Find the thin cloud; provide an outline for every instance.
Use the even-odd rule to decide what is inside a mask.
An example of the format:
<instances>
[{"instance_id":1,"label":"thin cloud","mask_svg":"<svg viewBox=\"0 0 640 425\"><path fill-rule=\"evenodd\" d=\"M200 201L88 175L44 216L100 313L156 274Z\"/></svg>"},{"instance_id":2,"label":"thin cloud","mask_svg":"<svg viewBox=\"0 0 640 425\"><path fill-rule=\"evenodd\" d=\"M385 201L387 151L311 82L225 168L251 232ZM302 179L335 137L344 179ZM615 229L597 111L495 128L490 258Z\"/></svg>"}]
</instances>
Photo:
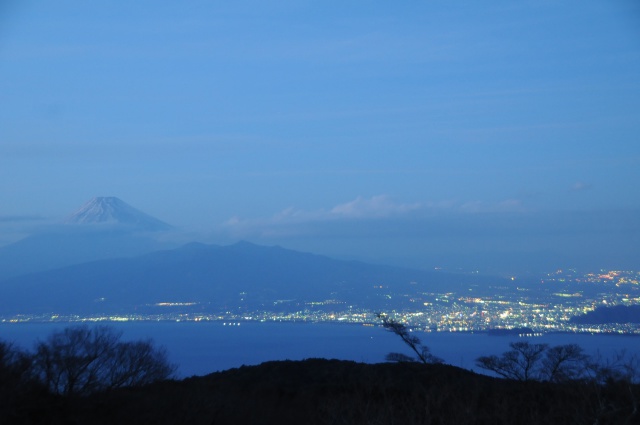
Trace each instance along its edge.
<instances>
[{"instance_id":1,"label":"thin cloud","mask_svg":"<svg viewBox=\"0 0 640 425\"><path fill-rule=\"evenodd\" d=\"M0 215L0 223L21 223L28 222L41 221L45 218L40 216L35 215Z\"/></svg>"},{"instance_id":2,"label":"thin cloud","mask_svg":"<svg viewBox=\"0 0 640 425\"><path fill-rule=\"evenodd\" d=\"M518 212L524 212L525 209L521 201L517 199L509 199L493 203L481 201L473 201L464 203L457 208L460 212L467 213L495 213Z\"/></svg>"},{"instance_id":3,"label":"thin cloud","mask_svg":"<svg viewBox=\"0 0 640 425\"><path fill-rule=\"evenodd\" d=\"M339 204L331 208L311 211L289 207L268 218L243 219L237 216L232 217L223 224L223 228L234 236L239 237L247 237L253 235L257 235L261 237L273 237L307 232L313 228L319 228L332 223L336 224L343 223L353 226L357 223L413 221L423 218L444 215L471 215L485 213L504 213L523 212L524 208L519 200L511 199L493 203L478 201L474 201L462 203L450 200L434 202L400 203L396 202L386 195L378 195L368 198L359 196L351 201Z\"/></svg>"},{"instance_id":4,"label":"thin cloud","mask_svg":"<svg viewBox=\"0 0 640 425\"><path fill-rule=\"evenodd\" d=\"M335 217L356 218L382 218L394 215L402 214L417 210L422 207L420 203L410 204L399 204L395 203L385 195L379 195L367 199L359 197L352 201L338 205L332 208L329 213Z\"/></svg>"},{"instance_id":5,"label":"thin cloud","mask_svg":"<svg viewBox=\"0 0 640 425\"><path fill-rule=\"evenodd\" d=\"M576 192L590 190L593 188L593 185L588 183L582 182L577 182L571 186L570 189L571 192Z\"/></svg>"},{"instance_id":6,"label":"thin cloud","mask_svg":"<svg viewBox=\"0 0 640 425\"><path fill-rule=\"evenodd\" d=\"M410 204L395 203L387 195L378 195L370 198L358 197L351 201L334 206L330 208L310 211L291 207L287 208L268 218L244 219L237 216L233 216L223 224L224 228L236 236L242 237L253 234L258 234L262 236L271 236L298 232L300 226L345 220L384 219L394 216L401 216L413 211L416 211L423 207L420 203Z\"/></svg>"}]
</instances>

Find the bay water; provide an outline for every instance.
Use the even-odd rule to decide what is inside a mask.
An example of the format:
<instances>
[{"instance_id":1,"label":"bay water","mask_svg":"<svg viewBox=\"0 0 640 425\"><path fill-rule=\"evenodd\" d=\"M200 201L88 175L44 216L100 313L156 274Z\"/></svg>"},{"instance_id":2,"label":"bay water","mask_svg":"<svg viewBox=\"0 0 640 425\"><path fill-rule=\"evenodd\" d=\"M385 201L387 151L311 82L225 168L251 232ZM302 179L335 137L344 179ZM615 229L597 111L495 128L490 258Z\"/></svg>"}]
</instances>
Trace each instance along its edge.
<instances>
[{"instance_id":1,"label":"bay water","mask_svg":"<svg viewBox=\"0 0 640 425\"><path fill-rule=\"evenodd\" d=\"M253 365L272 360L300 360L310 358L328 358L370 363L384 362L388 352L399 352L411 355L410 351L398 337L379 326L367 326L351 324L271 322L242 322L238 323L220 322L208 322L134 321L93 324L88 326L107 325L122 333L122 340L152 339L156 344L165 347L172 362L178 365L178 377L201 375L246 365ZM452 365L481 372L475 365L475 358L483 355L500 354L509 349L509 342L524 340L552 345L575 343L583 347L588 354L601 356L608 358L623 351L630 355L635 354L640 355L640 337L636 336L549 333L538 337L520 338L516 335L496 336L482 333L444 332L415 332L416 336L431 349L432 353ZM76 324L64 323L1 323L0 328L0 340L8 341L30 350L38 340L45 340L52 332Z\"/></svg>"}]
</instances>

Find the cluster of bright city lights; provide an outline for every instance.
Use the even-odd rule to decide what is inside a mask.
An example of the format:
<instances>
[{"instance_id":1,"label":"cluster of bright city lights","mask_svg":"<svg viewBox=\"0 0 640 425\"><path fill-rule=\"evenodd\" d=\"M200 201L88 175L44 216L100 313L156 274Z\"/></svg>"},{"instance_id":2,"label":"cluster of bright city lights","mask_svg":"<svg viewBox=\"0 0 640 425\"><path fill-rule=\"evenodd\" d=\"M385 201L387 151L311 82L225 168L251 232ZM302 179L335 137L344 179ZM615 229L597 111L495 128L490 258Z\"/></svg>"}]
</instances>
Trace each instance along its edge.
<instances>
[{"instance_id":1,"label":"cluster of bright city lights","mask_svg":"<svg viewBox=\"0 0 640 425\"><path fill-rule=\"evenodd\" d=\"M477 295L470 289L462 293L450 292L382 293L383 297L390 299L399 298L408 300L410 306L386 312L413 329L425 331L478 332L493 330L528 329L534 332L573 332L635 334L640 335L640 323L578 324L571 321L573 317L583 315L603 306L640 305L640 272L608 270L582 274L574 270L558 270L541 277L535 289L518 287L516 278L509 279L516 285L509 291L501 291L498 286L490 295ZM198 312L198 306L206 303L166 301L152 304L159 309L172 307L171 311L158 311L154 313L77 315L48 314L42 315L20 315L2 318L2 322L83 321L97 322L108 321L218 321L226 323L290 321L303 322L332 322L370 325L379 323L374 310L352 305L338 299L310 300L299 304L301 308L295 311L282 311L281 305L290 305L293 300L276 300L271 311L240 311L232 308L219 312ZM376 283L375 288L383 291L389 289ZM184 311L179 307L191 307L190 311ZM241 292L241 301L246 296L246 292Z\"/></svg>"}]
</instances>

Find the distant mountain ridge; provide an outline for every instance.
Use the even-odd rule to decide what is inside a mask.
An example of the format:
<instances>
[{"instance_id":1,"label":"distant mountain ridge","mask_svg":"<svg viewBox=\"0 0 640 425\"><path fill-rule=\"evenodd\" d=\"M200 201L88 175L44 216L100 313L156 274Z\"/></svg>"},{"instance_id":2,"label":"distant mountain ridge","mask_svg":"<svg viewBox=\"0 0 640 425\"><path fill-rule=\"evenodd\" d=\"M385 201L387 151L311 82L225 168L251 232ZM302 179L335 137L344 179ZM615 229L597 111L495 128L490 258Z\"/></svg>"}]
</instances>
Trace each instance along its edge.
<instances>
[{"instance_id":1,"label":"distant mountain ridge","mask_svg":"<svg viewBox=\"0 0 640 425\"><path fill-rule=\"evenodd\" d=\"M423 291L448 290L477 281L481 278L368 264L352 261L341 261L318 255L299 252L277 247L268 247L242 242L233 245L223 246L192 243L177 249L154 252L139 257L102 260L14 278L0 282L0 313L52 313L159 312L157 305L170 303L194 305L189 310L207 312L232 311L236 313L261 310L299 311L309 307L309 302L315 302L313 309L383 308L408 306L409 299L390 298L397 291L418 292ZM327 303L325 307L318 307L318 303Z\"/></svg>"},{"instance_id":2,"label":"distant mountain ridge","mask_svg":"<svg viewBox=\"0 0 640 425\"><path fill-rule=\"evenodd\" d=\"M640 305L631 305L627 306L623 305L619 305L615 306L603 306L599 307L594 310L589 312L584 315L572 317L570 321L573 323L586 324L626 323L640 323Z\"/></svg>"}]
</instances>

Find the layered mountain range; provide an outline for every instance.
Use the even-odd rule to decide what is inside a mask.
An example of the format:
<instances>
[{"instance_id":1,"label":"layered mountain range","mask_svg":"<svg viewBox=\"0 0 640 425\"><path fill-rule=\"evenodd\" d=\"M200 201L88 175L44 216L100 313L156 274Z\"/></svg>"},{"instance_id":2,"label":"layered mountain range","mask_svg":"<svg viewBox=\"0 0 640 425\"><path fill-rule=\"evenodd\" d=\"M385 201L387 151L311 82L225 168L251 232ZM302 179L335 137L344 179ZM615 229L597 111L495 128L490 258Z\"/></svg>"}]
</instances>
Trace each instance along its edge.
<instances>
[{"instance_id":1,"label":"layered mountain range","mask_svg":"<svg viewBox=\"0 0 640 425\"><path fill-rule=\"evenodd\" d=\"M418 294L422 292L444 292L469 285L482 286L484 278L375 265L352 261L346 261L274 247L260 246L245 242L224 246L191 243L178 248L163 246L155 237L171 229L169 225L113 197L93 198L69 216L63 223L47 232L36 234L0 250L0 315L42 314L154 313L167 311L166 306L179 306L181 311L217 312L270 311L299 311L307 308L344 310L350 308L385 309L408 307L413 300L406 294Z\"/></svg>"},{"instance_id":2,"label":"layered mountain range","mask_svg":"<svg viewBox=\"0 0 640 425\"><path fill-rule=\"evenodd\" d=\"M161 249L172 248L178 246L159 238L164 233L171 230L172 226L133 207L116 197L95 197L84 204L62 221L32 234L25 238L9 245L0 247L0 280L29 273L39 272L94 260L138 255Z\"/></svg>"}]
</instances>

